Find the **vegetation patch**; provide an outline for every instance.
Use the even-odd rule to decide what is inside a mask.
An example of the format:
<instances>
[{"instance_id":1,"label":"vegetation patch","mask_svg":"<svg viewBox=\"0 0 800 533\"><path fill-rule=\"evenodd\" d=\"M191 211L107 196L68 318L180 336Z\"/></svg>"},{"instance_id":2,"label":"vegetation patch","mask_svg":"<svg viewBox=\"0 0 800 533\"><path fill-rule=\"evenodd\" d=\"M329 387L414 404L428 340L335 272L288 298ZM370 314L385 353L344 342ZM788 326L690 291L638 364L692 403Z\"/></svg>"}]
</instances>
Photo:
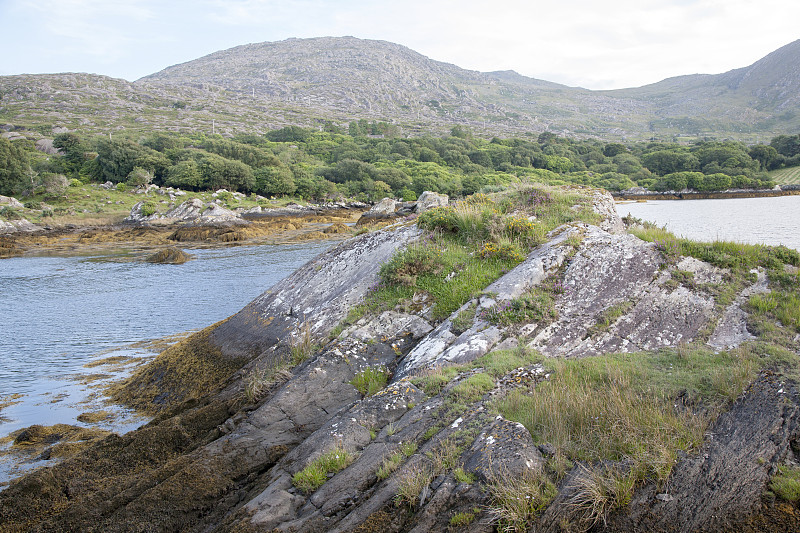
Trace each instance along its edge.
<instances>
[{"instance_id":1,"label":"vegetation patch","mask_svg":"<svg viewBox=\"0 0 800 533\"><path fill-rule=\"evenodd\" d=\"M557 478L566 461L578 461L591 465L581 479L578 491L583 517L593 521L600 520L611 509L627 504L636 485L647 479L663 481L669 477L679 450L691 450L701 445L707 424L721 409L739 396L766 362L756 350L742 349L715 354L703 348L680 350L664 350L654 353L616 354L573 360L546 360L552 376L529 391L515 390L493 404L505 418L522 423L529 431L537 444L548 443L554 447L562 465L551 465Z\"/></svg>"},{"instance_id":2,"label":"vegetation patch","mask_svg":"<svg viewBox=\"0 0 800 533\"><path fill-rule=\"evenodd\" d=\"M355 459L354 455L340 446L330 451L325 453L313 461L302 470L298 472L293 476L292 481L293 485L307 494L313 492L324 484L327 479L328 474L334 474L342 470L351 464Z\"/></svg>"},{"instance_id":3,"label":"vegetation patch","mask_svg":"<svg viewBox=\"0 0 800 533\"><path fill-rule=\"evenodd\" d=\"M772 491L778 496L784 500L791 502L795 502L800 501L800 467L784 466L779 466L778 473L772 479L769 486Z\"/></svg>"},{"instance_id":4,"label":"vegetation patch","mask_svg":"<svg viewBox=\"0 0 800 533\"><path fill-rule=\"evenodd\" d=\"M490 375L486 373L478 373L467 378L459 382L449 390L448 394L455 402L468 404L479 400L486 393L494 388L494 381Z\"/></svg>"},{"instance_id":5,"label":"vegetation patch","mask_svg":"<svg viewBox=\"0 0 800 533\"><path fill-rule=\"evenodd\" d=\"M507 532L521 532L528 531L535 516L546 508L558 493L556 487L547 477L528 472L521 477L498 474L492 478L486 486L491 501L488 511L497 526L498 531Z\"/></svg>"},{"instance_id":6,"label":"vegetation patch","mask_svg":"<svg viewBox=\"0 0 800 533\"><path fill-rule=\"evenodd\" d=\"M449 525L455 528L465 527L472 523L475 518L475 514L471 512L460 512L454 514L449 521Z\"/></svg>"},{"instance_id":7,"label":"vegetation patch","mask_svg":"<svg viewBox=\"0 0 800 533\"><path fill-rule=\"evenodd\" d=\"M364 396L371 396L384 388L388 382L390 374L384 365L377 367L368 367L357 373L350 383Z\"/></svg>"},{"instance_id":8,"label":"vegetation patch","mask_svg":"<svg viewBox=\"0 0 800 533\"><path fill-rule=\"evenodd\" d=\"M594 325L588 329L590 334L598 334L607 331L619 318L623 316L634 306L634 302L630 301L626 301L615 305L614 305L606 309L600 313Z\"/></svg>"},{"instance_id":9,"label":"vegetation patch","mask_svg":"<svg viewBox=\"0 0 800 533\"><path fill-rule=\"evenodd\" d=\"M289 338L289 344L292 366L295 366L307 360L313 354L317 347L313 340L311 333L311 325L309 321L305 320Z\"/></svg>"}]
</instances>

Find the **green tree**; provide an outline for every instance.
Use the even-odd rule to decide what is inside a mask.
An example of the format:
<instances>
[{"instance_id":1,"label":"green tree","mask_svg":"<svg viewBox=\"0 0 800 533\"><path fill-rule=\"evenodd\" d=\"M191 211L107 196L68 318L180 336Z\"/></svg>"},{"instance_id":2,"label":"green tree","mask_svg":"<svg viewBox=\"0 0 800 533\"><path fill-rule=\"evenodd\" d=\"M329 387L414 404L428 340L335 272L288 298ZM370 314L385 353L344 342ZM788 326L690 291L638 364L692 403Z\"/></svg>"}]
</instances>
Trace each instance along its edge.
<instances>
[{"instance_id":1,"label":"green tree","mask_svg":"<svg viewBox=\"0 0 800 533\"><path fill-rule=\"evenodd\" d=\"M753 146L749 149L748 154L752 159L758 161L760 166L761 170L770 170L777 168L775 164L779 159L780 155L774 147L762 144L758 144Z\"/></svg>"},{"instance_id":2,"label":"green tree","mask_svg":"<svg viewBox=\"0 0 800 533\"><path fill-rule=\"evenodd\" d=\"M677 172L690 171L696 171L699 167L699 160L692 154L675 150L656 150L641 157L642 164L652 172L661 176Z\"/></svg>"},{"instance_id":3,"label":"green tree","mask_svg":"<svg viewBox=\"0 0 800 533\"><path fill-rule=\"evenodd\" d=\"M258 168L254 171L255 187L255 191L266 196L286 196L294 194L297 189L292 171L287 167L282 165L280 166L271 166Z\"/></svg>"},{"instance_id":4,"label":"green tree","mask_svg":"<svg viewBox=\"0 0 800 533\"><path fill-rule=\"evenodd\" d=\"M62 154L62 167L65 173L73 177L77 177L86 159L87 148L85 144L77 134L69 132L56 135L53 140L53 146L59 149Z\"/></svg>"},{"instance_id":5,"label":"green tree","mask_svg":"<svg viewBox=\"0 0 800 533\"><path fill-rule=\"evenodd\" d=\"M167 172L165 181L165 185L182 189L197 190L202 186L202 178L200 172L199 165L193 160L184 160L170 167Z\"/></svg>"},{"instance_id":6,"label":"green tree","mask_svg":"<svg viewBox=\"0 0 800 533\"><path fill-rule=\"evenodd\" d=\"M130 186L135 187L146 186L150 184L153 180L153 176L150 172L143 168L137 166L130 172L126 178L125 183Z\"/></svg>"},{"instance_id":7,"label":"green tree","mask_svg":"<svg viewBox=\"0 0 800 533\"><path fill-rule=\"evenodd\" d=\"M27 173L30 169L27 153L23 150L4 138L0 137L0 194L7 195L12 195L20 192L26 184Z\"/></svg>"}]
</instances>

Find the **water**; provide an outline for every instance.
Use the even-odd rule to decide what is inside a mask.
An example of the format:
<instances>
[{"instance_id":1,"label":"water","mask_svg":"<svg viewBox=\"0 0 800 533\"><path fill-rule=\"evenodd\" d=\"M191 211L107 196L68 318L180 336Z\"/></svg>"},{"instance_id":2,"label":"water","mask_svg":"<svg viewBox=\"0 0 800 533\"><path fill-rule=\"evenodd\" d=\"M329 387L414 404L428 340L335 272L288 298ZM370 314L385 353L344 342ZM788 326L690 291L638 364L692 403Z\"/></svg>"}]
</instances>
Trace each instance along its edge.
<instances>
[{"instance_id":1,"label":"water","mask_svg":"<svg viewBox=\"0 0 800 533\"><path fill-rule=\"evenodd\" d=\"M85 368L85 364L109 356L132 357L152 356L152 351L129 344L199 329L232 315L271 286L329 247L330 241L298 244L247 246L191 250L194 259L182 265L152 264L119 255L101 255L62 257L21 257L0 260L0 404L12 397L17 402L0 410L0 437L32 424L62 423L89 426L76 421L77 415L97 407L86 396L98 397L96 375L87 382L86 374L109 374L109 367ZM123 433L142 421L123 416L99 426ZM9 476L0 453L0 482ZM124 415L119 408L107 407L102 408Z\"/></svg>"},{"instance_id":2,"label":"water","mask_svg":"<svg viewBox=\"0 0 800 533\"><path fill-rule=\"evenodd\" d=\"M753 244L784 245L800 251L800 196L785 196L781 197L699 200L666 200L624 203L618 203L616 207L620 216L630 215L662 226L679 236L701 241L721 240Z\"/></svg>"}]
</instances>

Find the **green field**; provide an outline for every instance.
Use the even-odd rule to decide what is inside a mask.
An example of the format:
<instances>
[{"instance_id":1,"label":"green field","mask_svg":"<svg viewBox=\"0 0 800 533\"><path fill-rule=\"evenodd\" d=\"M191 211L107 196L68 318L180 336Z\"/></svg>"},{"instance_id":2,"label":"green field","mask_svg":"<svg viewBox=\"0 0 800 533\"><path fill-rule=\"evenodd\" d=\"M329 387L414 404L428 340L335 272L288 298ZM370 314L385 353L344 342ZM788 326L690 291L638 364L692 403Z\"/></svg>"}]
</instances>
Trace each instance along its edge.
<instances>
[{"instance_id":1,"label":"green field","mask_svg":"<svg viewBox=\"0 0 800 533\"><path fill-rule=\"evenodd\" d=\"M781 169L769 173L769 176L778 184L796 184L800 183L800 166L795 166Z\"/></svg>"}]
</instances>

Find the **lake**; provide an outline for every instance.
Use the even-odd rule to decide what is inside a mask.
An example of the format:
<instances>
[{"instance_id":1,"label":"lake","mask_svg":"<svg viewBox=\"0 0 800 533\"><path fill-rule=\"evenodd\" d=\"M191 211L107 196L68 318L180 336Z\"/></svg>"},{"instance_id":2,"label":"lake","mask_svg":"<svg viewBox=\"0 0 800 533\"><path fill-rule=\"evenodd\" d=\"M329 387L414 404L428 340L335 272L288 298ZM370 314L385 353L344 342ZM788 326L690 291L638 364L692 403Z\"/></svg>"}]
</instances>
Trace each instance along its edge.
<instances>
[{"instance_id":1,"label":"lake","mask_svg":"<svg viewBox=\"0 0 800 533\"><path fill-rule=\"evenodd\" d=\"M662 200L642 202L621 202L616 205L618 213L622 216L630 215L662 226L679 236L701 241L723 240L753 244L782 245L800 250L800 196L783 196L781 197L698 200Z\"/></svg>"},{"instance_id":2,"label":"lake","mask_svg":"<svg viewBox=\"0 0 800 533\"><path fill-rule=\"evenodd\" d=\"M140 342L200 329L232 315L277 282L332 245L330 240L298 244L243 246L189 250L194 259L182 265L151 264L123 254L71 256L27 256L0 260L0 292L2 299L0 310L0 404L11 399L10 404L0 411L0 437L32 424L48 425L62 423L90 426L77 421L77 415L100 408L113 412L114 418L98 425L103 428L124 433L143 422L119 406L104 406L99 388L105 383L103 377L118 379L121 375L113 365L88 368L83 366L111 356L136 361L153 356L153 350ZM0 483L9 477L12 466L0 454Z\"/></svg>"}]
</instances>

